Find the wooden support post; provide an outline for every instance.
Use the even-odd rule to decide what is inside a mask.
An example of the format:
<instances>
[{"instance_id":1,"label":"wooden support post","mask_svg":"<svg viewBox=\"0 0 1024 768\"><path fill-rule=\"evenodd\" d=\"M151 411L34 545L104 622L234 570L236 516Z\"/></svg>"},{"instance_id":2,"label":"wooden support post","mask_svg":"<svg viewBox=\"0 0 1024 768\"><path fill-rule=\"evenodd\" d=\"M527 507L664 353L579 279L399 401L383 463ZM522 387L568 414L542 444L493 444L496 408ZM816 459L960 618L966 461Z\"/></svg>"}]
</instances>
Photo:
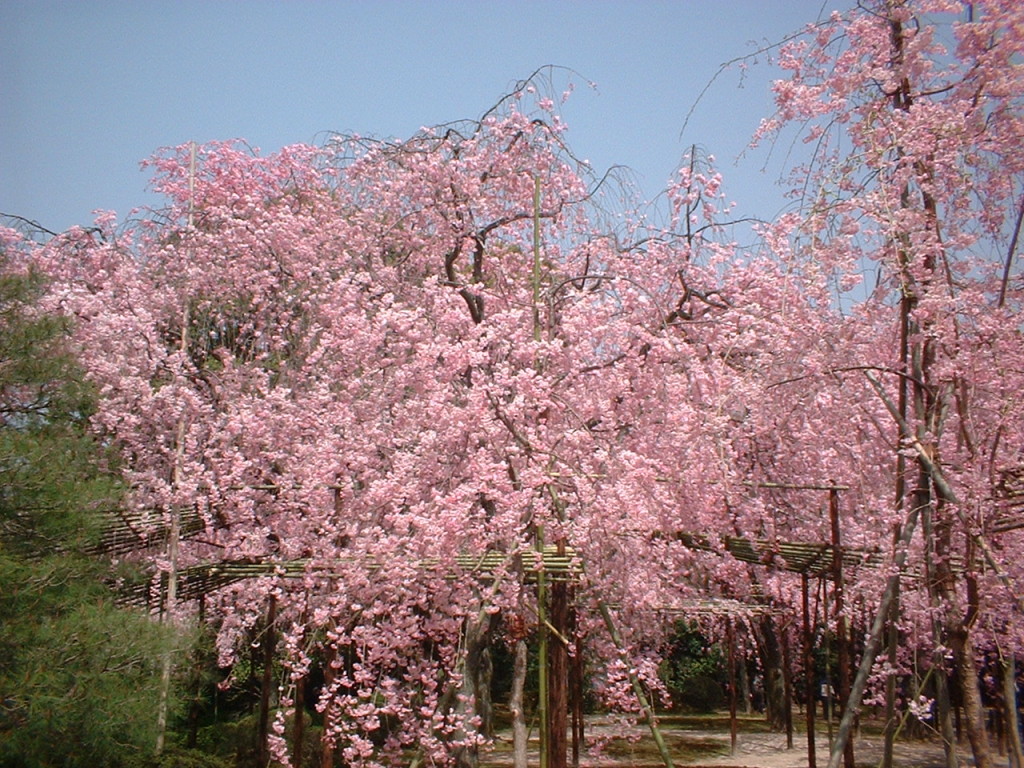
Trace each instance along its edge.
<instances>
[{"instance_id":1,"label":"wooden support post","mask_svg":"<svg viewBox=\"0 0 1024 768\"><path fill-rule=\"evenodd\" d=\"M295 682L294 708L295 712L292 733L292 758L294 765L300 768L304 765L303 755L304 751L305 727L306 687L308 672L304 672ZM305 604L302 616L302 629L304 636L309 624L309 595L307 590L305 597ZM337 498L337 490L334 494Z\"/></svg>"},{"instance_id":2,"label":"wooden support post","mask_svg":"<svg viewBox=\"0 0 1024 768\"><path fill-rule=\"evenodd\" d=\"M801 576L802 598L802 632L803 660L805 679L805 713L807 737L808 761L808 768L816 768L815 719L816 702L815 697L815 675L813 651L813 639L810 618L809 583L808 575L805 571Z\"/></svg>"},{"instance_id":3,"label":"wooden support post","mask_svg":"<svg viewBox=\"0 0 1024 768\"><path fill-rule=\"evenodd\" d=\"M827 737L830 753L834 746L833 709L834 699L833 694L831 660L831 650L829 638L829 614L827 584L822 576L821 585L822 625L825 629L824 640L824 665L823 694L824 698L823 705L826 722Z\"/></svg>"},{"instance_id":4,"label":"wooden support post","mask_svg":"<svg viewBox=\"0 0 1024 768\"><path fill-rule=\"evenodd\" d=\"M737 741L737 695L734 627L731 617L727 624L728 668L729 707L730 717L730 754L735 756Z\"/></svg>"},{"instance_id":5,"label":"wooden support post","mask_svg":"<svg viewBox=\"0 0 1024 768\"><path fill-rule=\"evenodd\" d=\"M574 599L576 590L570 589L569 636L573 644L573 652L570 659L569 674L569 688L572 738L571 743L573 768L579 768L580 760L580 754L584 741L583 696L583 665L578 623L578 617Z\"/></svg>"},{"instance_id":6,"label":"wooden support post","mask_svg":"<svg viewBox=\"0 0 1024 768\"><path fill-rule=\"evenodd\" d=\"M782 628L781 643L782 647L783 665L784 707L784 714L787 742L787 749L793 749L792 687L792 678L789 635L785 624Z\"/></svg>"},{"instance_id":7,"label":"wooden support post","mask_svg":"<svg viewBox=\"0 0 1024 768\"><path fill-rule=\"evenodd\" d=\"M849 650L849 637L843 603L844 599L838 490L829 489L829 506L832 540L833 566L838 662L839 699L841 703L841 712L845 715L846 710L850 707L851 677L851 662ZM855 768L855 763L852 739L846 739L844 746L844 768Z\"/></svg>"},{"instance_id":8,"label":"wooden support post","mask_svg":"<svg viewBox=\"0 0 1024 768\"><path fill-rule=\"evenodd\" d=\"M296 682L294 705L295 710L292 734L292 758L296 766L302 766L303 762L305 727L305 708L306 674L303 674Z\"/></svg>"},{"instance_id":9,"label":"wooden support post","mask_svg":"<svg viewBox=\"0 0 1024 768\"><path fill-rule=\"evenodd\" d=\"M899 609L899 584L894 587L893 601L888 620L887 657L891 671L886 680L886 699L885 712L886 722L884 736L883 757L879 768L893 768L895 739L900 723L900 719L896 709L897 677L895 673L899 643L899 629L898 625ZM898 480L898 506L903 509L903 479L901 474ZM894 536L898 537L899 531L897 526Z\"/></svg>"},{"instance_id":10,"label":"wooden support post","mask_svg":"<svg viewBox=\"0 0 1024 768\"><path fill-rule=\"evenodd\" d=\"M271 757L269 746L269 716L271 693L271 689L273 685L273 665L276 647L276 633L275 629L277 605L275 593L271 593L269 597L267 620L262 639L263 661L259 715L258 716L258 768L265 768L269 765Z\"/></svg>"},{"instance_id":11,"label":"wooden support post","mask_svg":"<svg viewBox=\"0 0 1024 768\"><path fill-rule=\"evenodd\" d=\"M568 672L569 654L565 639L568 634L569 614L568 585L564 578L552 581L550 589L550 604L549 619L553 628L553 641L548 644L549 679L548 684L548 768L567 768L568 692ZM564 541L560 540L558 545L559 555L565 555Z\"/></svg>"},{"instance_id":12,"label":"wooden support post","mask_svg":"<svg viewBox=\"0 0 1024 768\"><path fill-rule=\"evenodd\" d=\"M540 554L541 562L537 570L538 655L538 706L539 762L540 768L549 768L549 747L548 743L550 718L548 709L549 703L548 683L549 679L549 637L547 607L547 590L546 575L543 564L544 538L544 529L542 525L536 525L536 549Z\"/></svg>"}]
</instances>

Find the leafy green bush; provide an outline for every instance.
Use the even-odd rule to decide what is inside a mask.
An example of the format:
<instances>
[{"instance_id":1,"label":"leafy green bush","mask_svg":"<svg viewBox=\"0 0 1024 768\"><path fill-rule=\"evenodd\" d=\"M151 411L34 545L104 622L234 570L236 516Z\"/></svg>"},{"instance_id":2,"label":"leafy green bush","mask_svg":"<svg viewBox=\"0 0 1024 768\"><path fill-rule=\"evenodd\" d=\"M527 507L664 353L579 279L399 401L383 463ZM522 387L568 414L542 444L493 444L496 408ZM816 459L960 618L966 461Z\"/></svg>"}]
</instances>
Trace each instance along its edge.
<instances>
[{"instance_id":1,"label":"leafy green bush","mask_svg":"<svg viewBox=\"0 0 1024 768\"><path fill-rule=\"evenodd\" d=\"M709 712L723 707L725 702L723 683L726 677L726 670L721 650L715 645L711 645L696 628L684 622L680 622L676 626L669 651L661 668L662 677L671 696L675 707L701 712Z\"/></svg>"}]
</instances>

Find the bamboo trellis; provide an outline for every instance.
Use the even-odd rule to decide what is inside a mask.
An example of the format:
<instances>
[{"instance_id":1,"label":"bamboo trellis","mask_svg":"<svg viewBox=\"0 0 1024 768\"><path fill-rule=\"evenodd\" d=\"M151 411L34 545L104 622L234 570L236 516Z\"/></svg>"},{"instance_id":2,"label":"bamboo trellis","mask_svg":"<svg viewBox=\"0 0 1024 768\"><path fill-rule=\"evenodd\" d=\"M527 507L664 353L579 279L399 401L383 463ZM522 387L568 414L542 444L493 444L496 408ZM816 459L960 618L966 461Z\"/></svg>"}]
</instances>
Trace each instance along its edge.
<instances>
[{"instance_id":1,"label":"bamboo trellis","mask_svg":"<svg viewBox=\"0 0 1024 768\"><path fill-rule=\"evenodd\" d=\"M284 561L226 561L191 566L180 571L178 592L180 600L192 600L247 579L274 576L296 578L309 574L325 577L357 561L370 571L380 570L382 563L372 556L342 555L331 561L322 561L314 565L307 559ZM679 531L672 536L690 549L728 554L740 561L785 571L831 578L833 561L831 545L737 537L716 537ZM578 554L570 548L560 554L554 545L546 547L542 557L534 553L523 553L523 572L528 580L534 580L541 570L553 580L574 580L583 570ZM486 576L508 565L509 553L489 549L480 555L460 554L444 561L433 558L422 559L418 564L423 569L449 568L448 578L474 573ZM881 550L841 547L841 554L844 566L879 568L885 564L885 555ZM126 603L142 606L162 599L150 583L135 583L122 587L122 598ZM154 529L141 540L149 547L160 542L160 532ZM189 536L195 536L202 528L187 516ZM126 546L125 539L112 538L121 546Z\"/></svg>"},{"instance_id":2,"label":"bamboo trellis","mask_svg":"<svg viewBox=\"0 0 1024 768\"><path fill-rule=\"evenodd\" d=\"M758 539L735 536L718 539L721 545L716 545L716 537L679 531L674 537L690 549L717 552L723 549L739 561L762 565L786 571L831 577L833 562L833 548L831 544ZM882 550L841 546L840 551L843 565L876 568L884 566L886 555Z\"/></svg>"},{"instance_id":3,"label":"bamboo trellis","mask_svg":"<svg viewBox=\"0 0 1024 768\"><path fill-rule=\"evenodd\" d=\"M107 521L98 540L83 550L87 554L117 557L133 552L137 552L165 546L169 533L169 526L165 524L159 511L154 509L133 510L120 508L103 511ZM197 510L192 506L178 508L179 522L179 534L182 539L194 537L204 530L204 521Z\"/></svg>"},{"instance_id":4,"label":"bamboo trellis","mask_svg":"<svg viewBox=\"0 0 1024 768\"><path fill-rule=\"evenodd\" d=\"M654 536L674 538L689 549L727 554L740 561L795 573L831 578L834 567L832 544L733 536L721 537L685 531L675 531ZM191 566L181 572L179 590L180 599L192 600L247 579L275 575L294 579L311 571L309 560L269 561L225 561ZM163 546L169 534L169 527L158 510L138 510L115 509L106 511L108 522L99 540L88 549L88 553L118 556ZM1006 474L997 491L1001 509L990 525L992 532L1006 532L1024 527L1024 469ZM537 561L524 564L524 575L533 580L540 569L555 579L575 579L582 569L578 556L570 550L561 555L551 546L543 554L525 559ZM476 572L488 575L508 564L508 553L492 550L479 555L458 555L446 562L453 574ZM842 564L847 567L881 568L887 563L887 555L882 548L844 547L839 548ZM142 606L161 600L165 584L158 586L145 582L121 586L121 597L126 603ZM198 507L179 508L180 538L194 538L204 530L204 521ZM316 575L330 575L332 569L354 562L356 556L341 556L332 563L320 563L315 568ZM364 567L375 571L382 564L371 557L363 557ZM419 566L429 569L443 567L440 560L424 559Z\"/></svg>"},{"instance_id":5,"label":"bamboo trellis","mask_svg":"<svg viewBox=\"0 0 1024 768\"><path fill-rule=\"evenodd\" d=\"M323 578L341 574L345 565L358 564L371 573L383 567L381 561L372 556L361 557L352 555L313 565L312 561L305 559L285 561L225 561L216 563L195 565L181 570L179 577L178 595L180 600L194 600L229 586L249 579L271 577L300 578L308 574ZM437 558L425 558L416 563L422 570L443 570L445 578L457 578L463 575L480 574L488 577L509 565L509 554L495 550L488 550L480 555L460 554L443 561ZM528 583L534 581L538 572L543 572L551 581L575 580L583 570L581 564L572 548L566 548L560 553L555 546L547 546L541 558L540 553L527 552L522 555L522 569ZM162 599L163 584L157 589L148 582L127 584L121 587L121 599L127 604L145 606Z\"/></svg>"}]
</instances>

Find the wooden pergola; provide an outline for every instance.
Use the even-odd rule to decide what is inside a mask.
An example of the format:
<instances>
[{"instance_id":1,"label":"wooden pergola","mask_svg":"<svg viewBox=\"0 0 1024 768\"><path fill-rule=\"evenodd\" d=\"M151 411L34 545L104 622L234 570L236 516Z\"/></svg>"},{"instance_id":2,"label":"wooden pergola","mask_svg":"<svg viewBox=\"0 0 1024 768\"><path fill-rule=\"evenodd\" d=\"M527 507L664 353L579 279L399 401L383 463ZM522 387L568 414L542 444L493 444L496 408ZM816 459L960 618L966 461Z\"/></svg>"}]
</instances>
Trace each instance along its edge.
<instances>
[{"instance_id":1,"label":"wooden pergola","mask_svg":"<svg viewBox=\"0 0 1024 768\"><path fill-rule=\"evenodd\" d=\"M847 636L842 604L844 568L881 568L887 561L887 554L879 548L858 548L841 546L837 496L847 485L791 485L775 483L750 483L755 487L782 490L815 490L828 492L832 536L830 542L812 542L730 536L720 537L697 532L676 530L653 535L678 541L689 549L718 553L752 565L800 574L803 594L803 647L805 668L812 668L812 635L809 616L808 580L813 577L832 581L838 623L840 680L839 700L846 701L850 688ZM176 589L177 600L197 600L244 580L273 577L298 578L311 573L327 576L355 563L373 571L383 566L371 556L341 556L329 562L305 560L239 560L197 564L178 571ZM118 556L133 552L166 546L173 530L158 512L117 509L108 512L109 523L92 553ZM560 543L521 558L516 567L529 583L574 582L585 568L578 553ZM490 549L479 555L459 554L447 560L423 559L417 566L426 570L444 569L454 578L473 573L484 579L510 566L508 553ZM1024 527L1024 488L1020 477L1015 476L1005 485L1001 514L992 530L1006 531ZM770 610L767 606L726 600L706 599L678 606L683 613L699 614L754 615ZM121 585L121 600L135 606L161 609L166 601L167 577L156 584L150 582ZM204 522L196 507L177 509L177 535L182 539L194 538L204 530ZM809 766L815 768L814 729L814 679L807 674L807 722ZM668 767L672 764L638 679L632 681ZM730 707L734 748L736 729L736 682L730 677ZM618 648L623 646L606 604L600 604L605 622ZM545 768L564 767L565 743L547 745L561 751L562 759ZM792 746L792 721L787 717L788 744ZM852 748L847 747L847 765L852 765ZM555 634L561 636L566 627L555 627ZM733 651L730 620L729 652ZM573 726L574 745L578 734Z\"/></svg>"}]
</instances>

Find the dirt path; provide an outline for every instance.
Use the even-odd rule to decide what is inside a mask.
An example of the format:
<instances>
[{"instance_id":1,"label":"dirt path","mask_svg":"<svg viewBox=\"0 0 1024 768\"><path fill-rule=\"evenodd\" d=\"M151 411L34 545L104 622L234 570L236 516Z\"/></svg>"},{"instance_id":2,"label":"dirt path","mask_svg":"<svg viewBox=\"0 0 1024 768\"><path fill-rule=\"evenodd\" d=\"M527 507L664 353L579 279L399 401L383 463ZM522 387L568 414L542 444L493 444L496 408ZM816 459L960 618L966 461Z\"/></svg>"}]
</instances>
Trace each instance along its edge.
<instances>
[{"instance_id":1,"label":"dirt path","mask_svg":"<svg viewBox=\"0 0 1024 768\"><path fill-rule=\"evenodd\" d=\"M717 722L704 727L690 721L682 724L663 723L662 731L676 766L682 768L807 768L807 742L803 733L794 734L793 749L786 749L786 735L747 729L738 733L736 753L731 755L728 726L721 728ZM645 732L640 740L627 740L615 737L614 727L603 718L587 718L588 743L601 745L581 756L580 768L662 768L663 764L651 738ZM944 768L945 761L941 743L908 739L896 741L894 757L895 768ZM862 735L855 740L855 756L857 768L875 768L881 762L883 743L880 737ZM482 757L481 764L487 768L511 768L511 734L503 731ZM827 733L818 732L816 756L818 768L827 767L829 754ZM968 745L958 747L961 767L973 766ZM994 755L993 768L1008 768L1008 761L1005 756ZM538 765L535 743L531 744L530 766Z\"/></svg>"},{"instance_id":2,"label":"dirt path","mask_svg":"<svg viewBox=\"0 0 1024 768\"><path fill-rule=\"evenodd\" d=\"M743 733L738 735L736 755L727 754L686 764L692 766L714 766L718 768L806 768L808 763L806 741L803 733L794 737L794 749L786 749L786 737L779 734ZM894 765L900 768L944 768L945 760L941 744L921 741L900 741L895 745ZM855 742L855 761L858 766L879 766L882 757L883 745L880 739L862 737ZM816 740L816 758L819 768L827 766L829 757L828 740L821 733ZM729 743L728 734L704 732L710 738L719 738L727 751ZM962 748L959 753L963 765L970 765ZM1005 759L995 762L995 766L1007 766Z\"/></svg>"}]
</instances>

